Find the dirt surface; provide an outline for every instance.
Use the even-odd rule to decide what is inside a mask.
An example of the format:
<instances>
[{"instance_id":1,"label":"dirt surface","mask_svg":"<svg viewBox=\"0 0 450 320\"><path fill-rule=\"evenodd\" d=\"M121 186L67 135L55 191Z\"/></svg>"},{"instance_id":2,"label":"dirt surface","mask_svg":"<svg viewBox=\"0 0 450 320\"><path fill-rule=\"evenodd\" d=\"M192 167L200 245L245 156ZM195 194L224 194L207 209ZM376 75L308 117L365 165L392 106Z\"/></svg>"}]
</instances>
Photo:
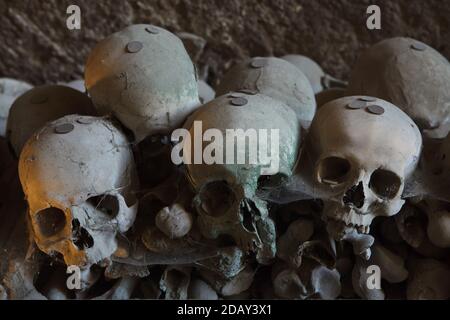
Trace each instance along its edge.
<instances>
[{"instance_id":1,"label":"dirt surface","mask_svg":"<svg viewBox=\"0 0 450 320\"><path fill-rule=\"evenodd\" d=\"M332 0L229 0L225 1L173 0L110 1L104 0L0 0L0 77L10 77L27 80L34 84L48 83L79 78L82 76L84 63L90 50L98 40L132 23L150 23L164 27L172 31L186 31L202 36L209 42L200 60L200 65L209 65L209 79L213 84L234 61L250 56L283 55L289 53L301 53L316 59L330 74L346 79L353 63L362 49L384 38L395 36L410 36L428 43L450 58L450 0L444 0ZM369 4L379 4L382 12L382 31L369 31L366 27L366 9ZM81 7L82 30L69 31L66 26L68 4L77 4Z\"/></svg>"}]
</instances>

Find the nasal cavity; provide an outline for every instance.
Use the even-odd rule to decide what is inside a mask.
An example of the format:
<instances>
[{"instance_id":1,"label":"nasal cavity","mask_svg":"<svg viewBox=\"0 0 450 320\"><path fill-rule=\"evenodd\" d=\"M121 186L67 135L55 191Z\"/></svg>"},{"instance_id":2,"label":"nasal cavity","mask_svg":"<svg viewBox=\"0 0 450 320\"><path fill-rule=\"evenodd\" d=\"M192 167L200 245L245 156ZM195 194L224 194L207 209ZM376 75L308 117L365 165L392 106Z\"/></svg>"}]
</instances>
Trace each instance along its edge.
<instances>
[{"instance_id":1,"label":"nasal cavity","mask_svg":"<svg viewBox=\"0 0 450 320\"><path fill-rule=\"evenodd\" d=\"M364 204L365 197L364 194L364 190L362 182L358 183L360 184L354 186L348 190L345 194L343 198L343 203L347 205L352 205L356 207L357 208L361 208Z\"/></svg>"},{"instance_id":2,"label":"nasal cavity","mask_svg":"<svg viewBox=\"0 0 450 320\"><path fill-rule=\"evenodd\" d=\"M85 249L93 247L94 243L94 241L92 237L86 229L82 227L78 219L73 219L72 222L72 238L73 242L78 249L81 250L85 250Z\"/></svg>"}]
</instances>

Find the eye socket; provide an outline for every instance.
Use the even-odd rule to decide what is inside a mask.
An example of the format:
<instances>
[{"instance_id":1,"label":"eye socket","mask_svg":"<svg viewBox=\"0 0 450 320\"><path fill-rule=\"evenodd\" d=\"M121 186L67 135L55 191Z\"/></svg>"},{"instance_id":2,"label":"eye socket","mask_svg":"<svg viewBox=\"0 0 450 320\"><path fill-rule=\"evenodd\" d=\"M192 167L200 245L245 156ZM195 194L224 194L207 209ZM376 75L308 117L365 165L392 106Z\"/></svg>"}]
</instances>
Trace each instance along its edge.
<instances>
[{"instance_id":1,"label":"eye socket","mask_svg":"<svg viewBox=\"0 0 450 320\"><path fill-rule=\"evenodd\" d=\"M53 236L57 234L65 227L66 223L66 218L65 214L62 210L52 207L50 207L41 211L37 213L35 219L40 232L43 236L48 237Z\"/></svg>"},{"instance_id":2,"label":"eye socket","mask_svg":"<svg viewBox=\"0 0 450 320\"><path fill-rule=\"evenodd\" d=\"M350 172L351 166L350 162L348 160L341 158L332 156L324 159L320 161L319 165L317 167L317 177L320 183L331 185L337 185L343 183L346 179L349 172Z\"/></svg>"},{"instance_id":3,"label":"eye socket","mask_svg":"<svg viewBox=\"0 0 450 320\"><path fill-rule=\"evenodd\" d=\"M111 218L115 218L119 212L119 208L120 208L118 200L115 196L109 195L101 195L99 196L95 196L88 199L87 202L88 202L93 205L96 209L102 212L106 215Z\"/></svg>"},{"instance_id":4,"label":"eye socket","mask_svg":"<svg viewBox=\"0 0 450 320\"><path fill-rule=\"evenodd\" d=\"M390 171L382 169L376 169L372 174L370 179L369 186L377 195L384 199L393 199L398 193L400 189L402 183L400 178L394 173Z\"/></svg>"},{"instance_id":5,"label":"eye socket","mask_svg":"<svg viewBox=\"0 0 450 320\"><path fill-rule=\"evenodd\" d=\"M225 181L215 181L207 184L203 187L199 194L201 204L201 208L209 215L217 217L222 215L226 213L236 200L235 194L229 186Z\"/></svg>"}]
</instances>

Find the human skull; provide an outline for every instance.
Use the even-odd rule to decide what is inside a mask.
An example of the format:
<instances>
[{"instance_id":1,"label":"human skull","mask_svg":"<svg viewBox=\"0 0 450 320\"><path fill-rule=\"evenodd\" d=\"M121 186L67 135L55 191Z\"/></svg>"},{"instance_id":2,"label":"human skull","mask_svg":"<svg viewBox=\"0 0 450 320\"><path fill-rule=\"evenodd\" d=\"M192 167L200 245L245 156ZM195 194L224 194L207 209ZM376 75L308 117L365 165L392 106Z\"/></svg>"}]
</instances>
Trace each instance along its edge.
<instances>
[{"instance_id":1,"label":"human skull","mask_svg":"<svg viewBox=\"0 0 450 320\"><path fill-rule=\"evenodd\" d=\"M298 68L302 71L309 81L313 89L315 94L319 93L324 89L323 85L322 80L325 75L325 73L321 67L313 60L308 57L302 55L294 54L289 54L280 58L289 62Z\"/></svg>"},{"instance_id":2,"label":"human skull","mask_svg":"<svg viewBox=\"0 0 450 320\"><path fill-rule=\"evenodd\" d=\"M231 69L224 77L216 90L218 96L234 91L238 91L244 89L260 93L282 102L294 110L297 115L299 120L303 122L306 127L313 119L316 109L316 105L314 93L308 80L301 70L294 67L288 62L278 58L272 57L265 58L257 57L238 64Z\"/></svg>"},{"instance_id":3,"label":"human skull","mask_svg":"<svg viewBox=\"0 0 450 320\"><path fill-rule=\"evenodd\" d=\"M258 259L263 260L272 258L275 253L275 230L273 221L268 217L267 203L256 196L257 188L270 188L290 176L296 159L300 136L300 126L293 110L282 103L261 94L247 94L235 92L218 98L203 106L189 118L185 126L191 132L187 143L183 140L183 145L194 145L196 132L195 123L201 122L205 134L211 129L217 129L223 136L223 145L217 145L216 153L221 153L223 158L213 163L187 164L188 176L197 193L194 202L198 213L197 224L203 235L208 238L217 238L222 235L231 236L240 247L246 251L256 249ZM265 147L272 155L276 156L279 162L278 169L270 175L262 175L262 161L249 162L250 150L254 147L259 147L259 154L264 152L261 148ZM249 143L238 144L234 138L231 144L226 143L233 130L241 129L244 136L250 130L266 130L267 136L263 137L260 133L258 144L254 146ZM273 140L279 140L278 154L276 148L270 150L267 146L277 142ZM231 161L224 160L230 150L235 150ZM244 156L245 161L238 164L236 155ZM279 139L272 137L272 132L279 130ZM210 145L200 145L202 154Z\"/></svg>"},{"instance_id":4,"label":"human skull","mask_svg":"<svg viewBox=\"0 0 450 320\"><path fill-rule=\"evenodd\" d=\"M320 108L312 124L307 138L298 169L324 201L323 219L327 222L328 231L337 241L349 236L355 237L359 234L367 234L373 219L378 216L391 216L399 212L404 202L401 197L406 180L415 169L420 155L422 143L421 135L417 127L409 117L394 105L380 99L364 96L353 96L332 101Z\"/></svg>"},{"instance_id":5,"label":"human skull","mask_svg":"<svg viewBox=\"0 0 450 320\"><path fill-rule=\"evenodd\" d=\"M1 78L0 81L0 136L5 136L6 132L6 127L8 115L11 107L15 99L22 94L32 88L32 85L28 84L28 83L8 78Z\"/></svg>"},{"instance_id":6,"label":"human skull","mask_svg":"<svg viewBox=\"0 0 450 320\"><path fill-rule=\"evenodd\" d=\"M27 140L39 129L49 121L53 121L64 116L72 114L89 115L95 115L96 113L91 101L88 96L76 90L66 86L58 85L48 85L36 87L26 92L14 101L9 114L7 126L7 136L11 145L17 156L19 156L22 149Z\"/></svg>"},{"instance_id":7,"label":"human skull","mask_svg":"<svg viewBox=\"0 0 450 320\"><path fill-rule=\"evenodd\" d=\"M343 88L347 86L347 83L331 76L325 73L319 64L310 58L306 56L297 54L289 54L280 58L289 62L301 70L305 75L309 81L313 89L315 94L317 94L325 90L332 88Z\"/></svg>"},{"instance_id":8,"label":"human skull","mask_svg":"<svg viewBox=\"0 0 450 320\"><path fill-rule=\"evenodd\" d=\"M49 123L38 132L32 136L25 146L19 160L19 176L28 203L34 238L39 248L49 254L55 252L61 253L67 265L89 265L110 257L117 249L116 234L126 232L134 223L137 207L137 201L133 192L137 189L133 156L128 142L124 134L108 119L75 115L70 115Z\"/></svg>"},{"instance_id":9,"label":"human skull","mask_svg":"<svg viewBox=\"0 0 450 320\"><path fill-rule=\"evenodd\" d=\"M172 33L161 28L150 25L139 24L130 26L112 35L99 43L93 50L88 58L85 70L85 81L87 89L96 107L101 114L113 114L129 129L133 131L137 143L151 135L170 132L181 125L185 119L199 104L196 74L194 66L180 39Z\"/></svg>"},{"instance_id":10,"label":"human skull","mask_svg":"<svg viewBox=\"0 0 450 320\"><path fill-rule=\"evenodd\" d=\"M421 42L408 38L397 37L382 41L369 49L360 57L352 73L348 89L348 95L365 95L374 96L390 102L399 107L415 121L421 129L436 129L442 126L446 126L450 121L450 71L450 64L439 52Z\"/></svg>"}]
</instances>

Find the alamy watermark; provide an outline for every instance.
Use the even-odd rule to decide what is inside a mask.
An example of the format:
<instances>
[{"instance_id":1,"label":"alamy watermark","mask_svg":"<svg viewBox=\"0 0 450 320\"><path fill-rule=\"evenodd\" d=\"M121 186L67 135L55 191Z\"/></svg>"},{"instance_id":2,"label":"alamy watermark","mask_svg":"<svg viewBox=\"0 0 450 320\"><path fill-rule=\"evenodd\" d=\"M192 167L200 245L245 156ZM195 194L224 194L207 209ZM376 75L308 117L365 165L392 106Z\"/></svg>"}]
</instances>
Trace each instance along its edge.
<instances>
[{"instance_id":1,"label":"alamy watermark","mask_svg":"<svg viewBox=\"0 0 450 320\"><path fill-rule=\"evenodd\" d=\"M381 10L379 6L377 5L371 5L367 8L366 12L368 16L366 23L367 28L370 30L381 30Z\"/></svg>"},{"instance_id":2,"label":"alamy watermark","mask_svg":"<svg viewBox=\"0 0 450 320\"><path fill-rule=\"evenodd\" d=\"M203 132L202 121L194 121L193 126L193 136L189 130L181 128L176 130L172 133L171 140L176 144L172 150L171 157L173 163L177 165L184 164L204 164L208 165L217 164L234 164L259 166L261 175L273 175L279 173L280 155L280 141L279 129L231 129L221 130L213 128L208 129Z\"/></svg>"},{"instance_id":3,"label":"alamy watermark","mask_svg":"<svg viewBox=\"0 0 450 320\"><path fill-rule=\"evenodd\" d=\"M81 28L81 10L79 6L77 5L69 5L66 10L66 12L69 16L66 20L66 25L69 30L80 30Z\"/></svg>"},{"instance_id":4,"label":"alamy watermark","mask_svg":"<svg viewBox=\"0 0 450 320\"><path fill-rule=\"evenodd\" d=\"M368 276L366 281L366 285L368 289L372 290L377 289L375 290L380 290L381 288L381 270L379 266L375 265L370 265L369 267L368 265L366 272Z\"/></svg>"},{"instance_id":5,"label":"alamy watermark","mask_svg":"<svg viewBox=\"0 0 450 320\"><path fill-rule=\"evenodd\" d=\"M81 268L75 265L69 265L67 268L66 273L70 276L68 276L66 281L66 285L69 290L80 290L81 288Z\"/></svg>"}]
</instances>

